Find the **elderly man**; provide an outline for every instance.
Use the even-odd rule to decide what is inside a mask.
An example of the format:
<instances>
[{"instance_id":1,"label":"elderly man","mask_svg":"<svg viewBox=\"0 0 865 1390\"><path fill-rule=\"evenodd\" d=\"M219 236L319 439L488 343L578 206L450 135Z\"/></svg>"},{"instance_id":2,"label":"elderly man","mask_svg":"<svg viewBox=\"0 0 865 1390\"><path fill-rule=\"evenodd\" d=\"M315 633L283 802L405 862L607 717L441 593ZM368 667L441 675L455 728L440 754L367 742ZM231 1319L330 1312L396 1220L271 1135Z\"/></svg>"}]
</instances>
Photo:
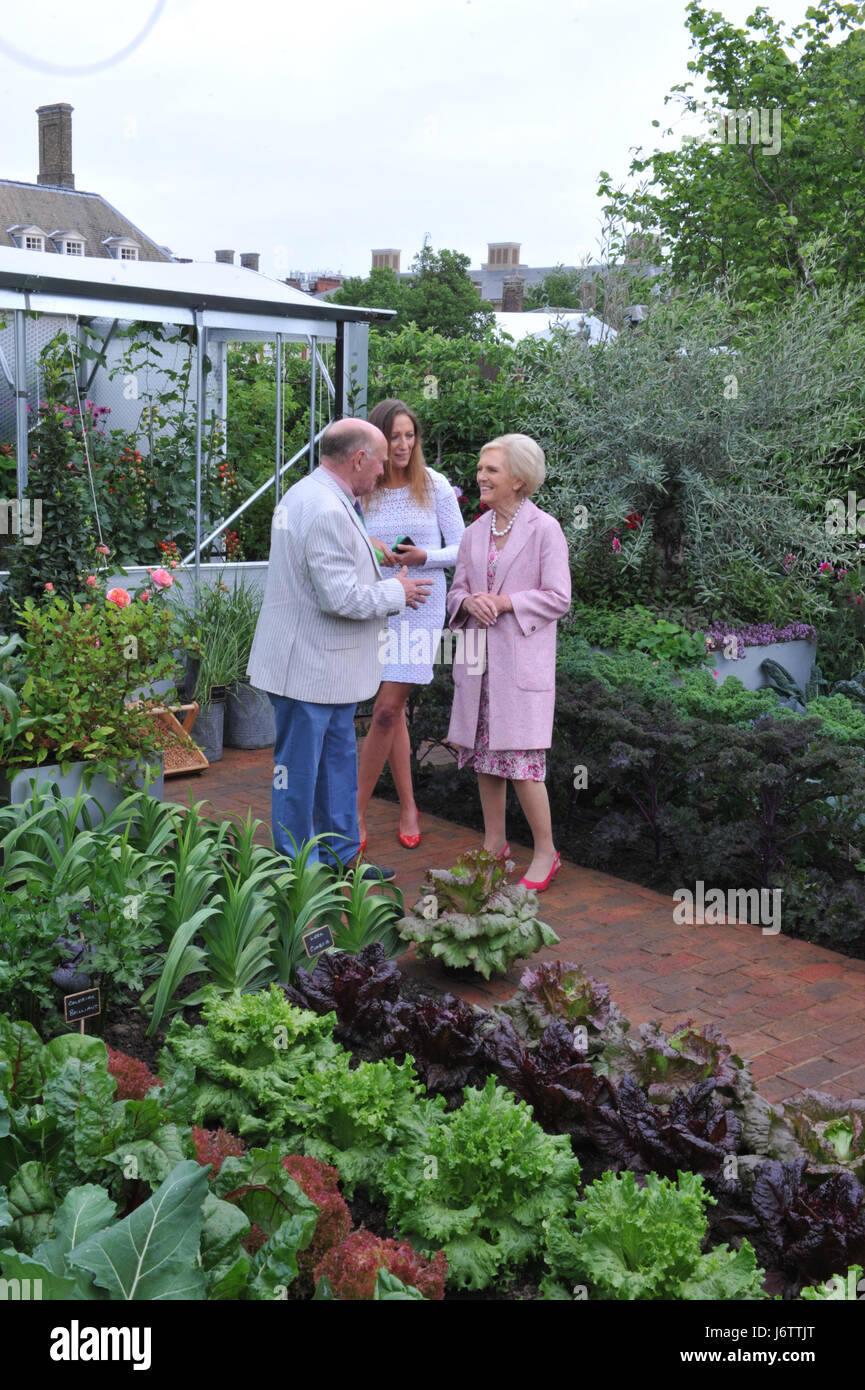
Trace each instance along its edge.
<instances>
[{"instance_id":1,"label":"elderly man","mask_svg":"<svg viewBox=\"0 0 865 1390\"><path fill-rule=\"evenodd\" d=\"M293 859L298 845L321 833L330 837L324 857L345 864L359 853L357 809L357 759L354 718L356 704L375 695L381 676L378 635L386 617L425 602L431 582L408 578L405 566L395 578L382 578L357 499L371 492L383 469L388 447L383 433L364 420L344 419L329 426L320 440L320 468L290 487L274 512L266 590L247 669L251 683L270 694L276 718L272 817L276 849ZM392 880L393 870L370 866L370 872Z\"/></svg>"}]
</instances>

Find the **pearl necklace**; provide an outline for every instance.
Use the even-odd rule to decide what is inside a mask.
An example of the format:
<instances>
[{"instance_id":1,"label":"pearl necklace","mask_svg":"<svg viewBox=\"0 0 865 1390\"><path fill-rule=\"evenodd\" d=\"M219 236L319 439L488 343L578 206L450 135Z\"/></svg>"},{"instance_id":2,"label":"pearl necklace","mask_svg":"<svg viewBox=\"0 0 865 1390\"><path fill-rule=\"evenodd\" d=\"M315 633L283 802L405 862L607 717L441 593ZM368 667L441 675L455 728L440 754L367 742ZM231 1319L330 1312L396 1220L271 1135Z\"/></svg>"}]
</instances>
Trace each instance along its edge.
<instances>
[{"instance_id":1,"label":"pearl necklace","mask_svg":"<svg viewBox=\"0 0 865 1390\"><path fill-rule=\"evenodd\" d=\"M501 531L497 530L493 521L491 525L492 535L497 538L502 538L508 535L513 526L526 499L523 498L507 526Z\"/></svg>"}]
</instances>

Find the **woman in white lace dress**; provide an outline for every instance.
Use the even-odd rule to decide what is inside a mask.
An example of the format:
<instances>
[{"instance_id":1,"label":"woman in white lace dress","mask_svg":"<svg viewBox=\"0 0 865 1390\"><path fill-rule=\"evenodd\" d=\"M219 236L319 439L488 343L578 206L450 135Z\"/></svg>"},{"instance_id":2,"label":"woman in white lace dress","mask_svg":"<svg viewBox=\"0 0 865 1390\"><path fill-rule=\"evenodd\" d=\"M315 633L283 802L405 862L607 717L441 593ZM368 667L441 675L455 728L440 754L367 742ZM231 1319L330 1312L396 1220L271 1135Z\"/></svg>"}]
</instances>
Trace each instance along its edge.
<instances>
[{"instance_id":1,"label":"woman in white lace dress","mask_svg":"<svg viewBox=\"0 0 865 1390\"><path fill-rule=\"evenodd\" d=\"M382 682L375 702L371 725L362 746L358 776L358 811L361 848L366 844L365 810L385 763L389 761L400 804L398 839L406 848L416 848L422 836L411 781L410 744L406 718L406 701L413 685L431 683L441 631L445 626L446 568L453 566L465 527L456 494L445 476L424 464L418 418L406 403L392 398L376 405L368 419L382 431L390 446L382 478L366 503L365 519L373 543L384 555L383 565L408 565L411 577L428 577L434 584L424 605L391 618L381 638ZM395 544L406 536L411 545Z\"/></svg>"}]
</instances>

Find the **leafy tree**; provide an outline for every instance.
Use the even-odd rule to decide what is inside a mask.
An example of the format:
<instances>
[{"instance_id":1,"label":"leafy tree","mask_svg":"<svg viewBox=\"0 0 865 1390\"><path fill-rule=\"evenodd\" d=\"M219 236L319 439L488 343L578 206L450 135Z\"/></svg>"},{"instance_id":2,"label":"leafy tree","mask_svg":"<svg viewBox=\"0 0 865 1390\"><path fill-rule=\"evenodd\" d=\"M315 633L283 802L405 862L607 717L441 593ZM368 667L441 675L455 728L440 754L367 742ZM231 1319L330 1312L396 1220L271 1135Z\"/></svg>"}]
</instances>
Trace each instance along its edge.
<instances>
[{"instance_id":1,"label":"leafy tree","mask_svg":"<svg viewBox=\"0 0 865 1390\"><path fill-rule=\"evenodd\" d=\"M346 279L341 287L327 296L329 301L337 304L392 309L398 309L398 320L392 320L375 325L381 331L391 331L398 327L405 318L406 285L390 267L374 267L367 278L357 276Z\"/></svg>"},{"instance_id":2,"label":"leafy tree","mask_svg":"<svg viewBox=\"0 0 865 1390\"><path fill-rule=\"evenodd\" d=\"M469 257L455 251L444 249L438 253L425 244L412 263L412 277L407 284L403 317L405 322L414 321L422 331L429 330L450 338L469 336L480 340L493 321L494 311L490 305L485 304L468 275Z\"/></svg>"},{"instance_id":3,"label":"leafy tree","mask_svg":"<svg viewBox=\"0 0 865 1390\"><path fill-rule=\"evenodd\" d=\"M736 276L742 308L786 297L797 285L812 291L829 281L854 282L865 277L865 162L863 158L862 113L865 103L865 31L852 28L865 17L865 6L834 0L807 10L805 20L785 36L782 28L761 5L741 29L691 0L686 20L696 55L687 68L704 80L709 103L706 138L686 140L677 149L644 155L639 149L629 168L632 178L648 175L635 189L614 188L609 173L601 172L600 194L609 198L605 212L638 229L660 232L668 247L673 277L713 282L719 276ZM729 121L724 144L718 134L718 112L764 112L758 139L755 127ZM664 102L681 101L687 113L706 108L690 81L675 86ZM839 43L831 37L851 29Z\"/></svg>"},{"instance_id":4,"label":"leafy tree","mask_svg":"<svg viewBox=\"0 0 865 1390\"><path fill-rule=\"evenodd\" d=\"M426 459L433 466L442 468L452 483L460 483L475 498L475 465L480 447L498 434L515 430L521 386L516 374L523 352L491 336L479 340L467 335L456 339L410 325L396 334L370 335L369 406L384 398L399 397L415 409L420 419Z\"/></svg>"},{"instance_id":5,"label":"leafy tree","mask_svg":"<svg viewBox=\"0 0 865 1390\"><path fill-rule=\"evenodd\" d=\"M582 276L579 270L566 268L561 262L538 283L528 286L524 295L524 309L535 309L548 307L581 309L583 305L581 296Z\"/></svg>"},{"instance_id":6,"label":"leafy tree","mask_svg":"<svg viewBox=\"0 0 865 1390\"><path fill-rule=\"evenodd\" d=\"M462 253L445 249L438 253L426 244L415 257L409 277L401 280L390 267L374 268L366 279L352 277L328 297L333 303L397 309L397 317L385 324L374 325L378 331L400 331L413 322L423 331L431 331L453 339L468 335L480 340L493 320L494 310L483 301L468 275L470 259Z\"/></svg>"}]
</instances>

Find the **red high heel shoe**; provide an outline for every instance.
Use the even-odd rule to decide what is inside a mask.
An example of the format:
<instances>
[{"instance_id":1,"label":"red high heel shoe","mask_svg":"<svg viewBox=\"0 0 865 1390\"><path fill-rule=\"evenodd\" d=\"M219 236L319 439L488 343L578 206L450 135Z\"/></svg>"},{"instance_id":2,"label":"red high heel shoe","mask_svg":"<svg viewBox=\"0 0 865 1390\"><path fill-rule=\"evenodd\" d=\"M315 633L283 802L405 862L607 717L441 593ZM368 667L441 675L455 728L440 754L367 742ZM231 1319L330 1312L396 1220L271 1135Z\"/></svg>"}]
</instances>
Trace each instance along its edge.
<instances>
[{"instance_id":1,"label":"red high heel shoe","mask_svg":"<svg viewBox=\"0 0 865 1390\"><path fill-rule=\"evenodd\" d=\"M401 845L408 849L413 849L418 847L421 841L423 832L419 831L415 834L411 835L406 835L398 831L398 839Z\"/></svg>"},{"instance_id":2,"label":"red high heel shoe","mask_svg":"<svg viewBox=\"0 0 865 1390\"><path fill-rule=\"evenodd\" d=\"M547 890L552 880L561 868L561 858L559 853L556 853L550 872L544 880L539 882L531 881L524 877L519 882L519 884L540 893Z\"/></svg>"}]
</instances>

